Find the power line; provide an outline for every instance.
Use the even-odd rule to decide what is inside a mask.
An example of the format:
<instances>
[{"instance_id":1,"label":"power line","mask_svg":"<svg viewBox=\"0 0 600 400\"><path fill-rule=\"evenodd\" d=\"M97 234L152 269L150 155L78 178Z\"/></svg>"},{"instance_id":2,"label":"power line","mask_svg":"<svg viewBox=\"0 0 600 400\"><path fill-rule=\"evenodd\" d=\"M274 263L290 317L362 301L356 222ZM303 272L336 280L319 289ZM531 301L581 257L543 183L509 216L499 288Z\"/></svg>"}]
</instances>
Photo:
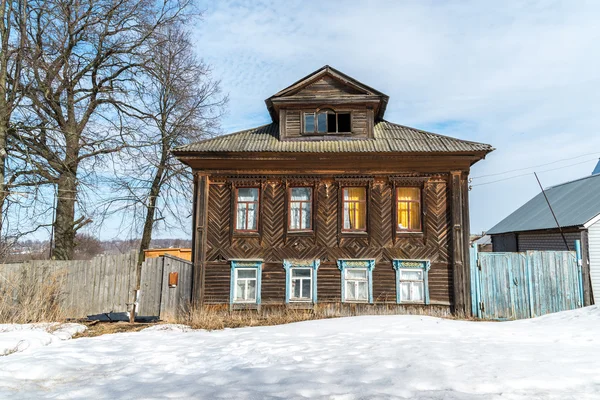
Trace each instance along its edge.
<instances>
[{"instance_id":1,"label":"power line","mask_svg":"<svg viewBox=\"0 0 600 400\"><path fill-rule=\"evenodd\" d=\"M475 177L471 177L471 179L477 179L487 177L502 175L512 172L515 172L545 166L555 164L560 162L567 161L587 156L592 155L600 155L597 151L592 153L590 153L579 155L574 157L562 159L543 164L527 167L510 170L505 171L491 174L483 175Z\"/></svg>"},{"instance_id":2,"label":"power line","mask_svg":"<svg viewBox=\"0 0 600 400\"><path fill-rule=\"evenodd\" d=\"M482 186L513 179L529 175L533 175L535 173L533 172L528 172L530 173L526 173L509 177L500 179L494 181L486 182L478 184L471 185L471 187ZM541 173L548 172L565 168L573 166L579 165L592 161L596 161L596 159L590 159L592 160L588 160L581 162L563 166L561 167L544 170L538 172Z\"/></svg>"}]
</instances>

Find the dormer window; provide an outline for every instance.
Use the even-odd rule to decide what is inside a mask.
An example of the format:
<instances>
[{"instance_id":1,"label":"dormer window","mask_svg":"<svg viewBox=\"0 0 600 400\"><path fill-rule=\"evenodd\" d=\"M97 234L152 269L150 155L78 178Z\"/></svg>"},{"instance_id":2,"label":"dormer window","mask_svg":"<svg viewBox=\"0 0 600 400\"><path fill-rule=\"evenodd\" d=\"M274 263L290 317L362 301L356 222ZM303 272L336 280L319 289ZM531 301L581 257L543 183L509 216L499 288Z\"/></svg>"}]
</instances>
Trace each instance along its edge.
<instances>
[{"instance_id":1,"label":"dormer window","mask_svg":"<svg viewBox=\"0 0 600 400\"><path fill-rule=\"evenodd\" d=\"M325 110L317 112L304 112L304 128L303 132L307 134L320 134L343 133L351 133L351 116L350 112L337 112L330 110Z\"/></svg>"}]
</instances>

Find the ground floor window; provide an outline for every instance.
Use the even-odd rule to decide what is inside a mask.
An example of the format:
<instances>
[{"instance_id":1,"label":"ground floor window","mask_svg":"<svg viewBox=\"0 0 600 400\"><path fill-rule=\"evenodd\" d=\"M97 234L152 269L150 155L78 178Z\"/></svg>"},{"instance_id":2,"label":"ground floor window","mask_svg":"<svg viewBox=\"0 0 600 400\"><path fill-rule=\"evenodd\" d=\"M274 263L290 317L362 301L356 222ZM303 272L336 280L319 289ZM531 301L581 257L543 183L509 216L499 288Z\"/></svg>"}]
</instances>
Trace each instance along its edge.
<instances>
[{"instance_id":1,"label":"ground floor window","mask_svg":"<svg viewBox=\"0 0 600 400\"><path fill-rule=\"evenodd\" d=\"M393 260L393 265L396 272L396 297L398 303L414 303L429 304L428 276L428 272L430 268L430 262L427 260Z\"/></svg>"},{"instance_id":2,"label":"ground floor window","mask_svg":"<svg viewBox=\"0 0 600 400\"><path fill-rule=\"evenodd\" d=\"M230 301L232 303L241 303L260 304L261 277L262 267L262 260L231 260L231 278Z\"/></svg>"},{"instance_id":3,"label":"ground floor window","mask_svg":"<svg viewBox=\"0 0 600 400\"><path fill-rule=\"evenodd\" d=\"M342 259L337 261L341 274L341 282L342 302L364 302L373 303L372 277L372 272L375 266L375 260L371 259Z\"/></svg>"},{"instance_id":4,"label":"ground floor window","mask_svg":"<svg viewBox=\"0 0 600 400\"><path fill-rule=\"evenodd\" d=\"M286 303L293 302L311 302L316 303L317 299L317 270L321 260L284 260L284 267L286 271Z\"/></svg>"}]
</instances>

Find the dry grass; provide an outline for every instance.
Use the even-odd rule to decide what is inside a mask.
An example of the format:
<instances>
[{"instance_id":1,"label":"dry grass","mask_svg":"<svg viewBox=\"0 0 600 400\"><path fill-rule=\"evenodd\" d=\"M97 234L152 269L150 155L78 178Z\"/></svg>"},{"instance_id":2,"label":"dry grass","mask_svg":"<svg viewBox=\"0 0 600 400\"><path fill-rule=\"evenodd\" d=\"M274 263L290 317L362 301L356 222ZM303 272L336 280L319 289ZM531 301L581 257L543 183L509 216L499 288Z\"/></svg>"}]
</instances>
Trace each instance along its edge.
<instances>
[{"instance_id":1,"label":"dry grass","mask_svg":"<svg viewBox=\"0 0 600 400\"><path fill-rule=\"evenodd\" d=\"M49 272L45 270L34 271L21 267L16 273L0 275L0 323L23 323L46 322L60 322L65 320L66 316L60 306L61 300L64 296L62 282L64 272Z\"/></svg>"},{"instance_id":2,"label":"dry grass","mask_svg":"<svg viewBox=\"0 0 600 400\"><path fill-rule=\"evenodd\" d=\"M73 338L90 337L94 337L109 334L132 332L136 332L148 327L157 324L147 323L131 323L122 321L116 322L81 321L76 321L86 326L88 329L73 336Z\"/></svg>"},{"instance_id":3,"label":"dry grass","mask_svg":"<svg viewBox=\"0 0 600 400\"><path fill-rule=\"evenodd\" d=\"M181 312L179 316L166 321L190 326L195 329L217 330L227 328L277 325L305 321L361 315L385 315L408 314L423 314L442 317L449 317L448 312L429 307L400 308L395 305L383 305L379 307L354 305L341 306L337 304L326 304L324 305L316 305L311 309L299 309L284 307L272 307L264 308L260 311L254 310L241 310L231 311L221 306L205 306L201 308L191 308L186 312Z\"/></svg>"}]
</instances>

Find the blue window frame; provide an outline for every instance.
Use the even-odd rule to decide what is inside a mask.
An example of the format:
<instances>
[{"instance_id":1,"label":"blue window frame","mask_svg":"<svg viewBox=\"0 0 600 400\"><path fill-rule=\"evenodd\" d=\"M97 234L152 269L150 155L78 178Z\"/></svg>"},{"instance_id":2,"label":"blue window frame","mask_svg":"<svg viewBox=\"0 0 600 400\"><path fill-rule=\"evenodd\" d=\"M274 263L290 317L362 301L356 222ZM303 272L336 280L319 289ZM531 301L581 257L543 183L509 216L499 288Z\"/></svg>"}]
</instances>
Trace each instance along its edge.
<instances>
[{"instance_id":1,"label":"blue window frame","mask_svg":"<svg viewBox=\"0 0 600 400\"><path fill-rule=\"evenodd\" d=\"M430 260L393 260L393 266L396 272L396 299L397 303L420 304L430 304L428 285L428 274L430 267Z\"/></svg>"},{"instance_id":2,"label":"blue window frame","mask_svg":"<svg viewBox=\"0 0 600 400\"><path fill-rule=\"evenodd\" d=\"M375 259L340 259L336 262L341 272L341 299L343 303L350 302L358 302L373 303L372 272L375 267Z\"/></svg>"},{"instance_id":3,"label":"blue window frame","mask_svg":"<svg viewBox=\"0 0 600 400\"><path fill-rule=\"evenodd\" d=\"M286 304L293 302L308 302L317 303L317 271L321 261L317 259L315 260L283 260L283 266L286 271L286 296L285 300Z\"/></svg>"},{"instance_id":4,"label":"blue window frame","mask_svg":"<svg viewBox=\"0 0 600 400\"><path fill-rule=\"evenodd\" d=\"M263 260L231 260L231 270L230 301L231 304L260 304L261 300L261 280Z\"/></svg>"}]
</instances>

